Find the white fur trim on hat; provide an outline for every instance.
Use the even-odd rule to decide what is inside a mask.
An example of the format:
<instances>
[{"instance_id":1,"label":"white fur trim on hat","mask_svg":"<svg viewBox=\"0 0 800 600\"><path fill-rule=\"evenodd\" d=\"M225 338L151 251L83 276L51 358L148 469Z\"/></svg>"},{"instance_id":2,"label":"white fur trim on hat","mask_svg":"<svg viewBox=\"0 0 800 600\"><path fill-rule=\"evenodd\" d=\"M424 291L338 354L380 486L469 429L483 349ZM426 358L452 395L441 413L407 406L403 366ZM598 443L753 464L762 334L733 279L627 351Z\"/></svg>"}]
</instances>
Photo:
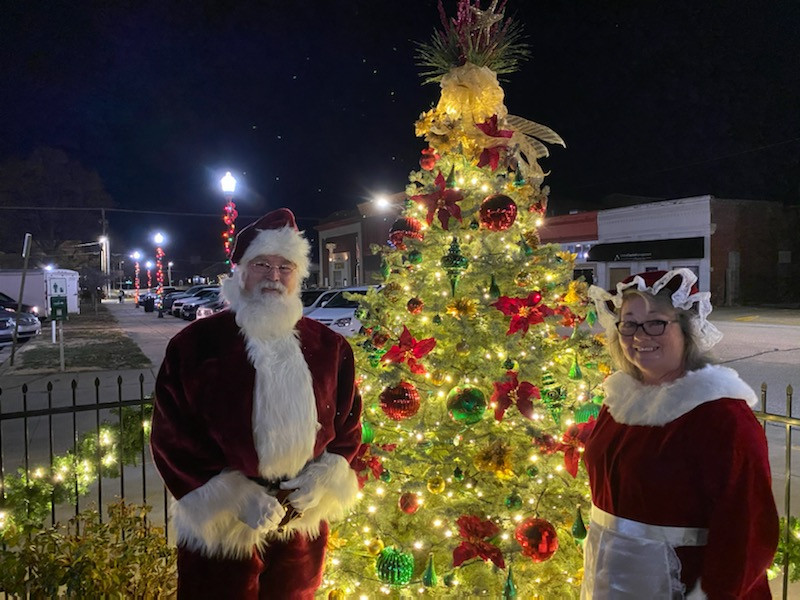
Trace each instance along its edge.
<instances>
[{"instance_id":1,"label":"white fur trim on hat","mask_svg":"<svg viewBox=\"0 0 800 600\"><path fill-rule=\"evenodd\" d=\"M623 301L623 292L634 287L637 291L655 295L665 287L673 278L678 277L682 280L680 286L671 296L672 305L676 308L688 310L697 304L697 312L692 315L690 321L693 340L701 352L707 352L723 338L722 333L706 319L712 311L709 292L699 292L692 294L691 289L698 279L690 269L678 268L667 272L649 287L640 275L634 276L631 281L618 283L614 295L601 287L591 285L588 291L589 297L594 301L599 321L608 332L615 331L619 316L608 308L607 302L611 302L616 309L621 308Z\"/></svg>"},{"instance_id":2,"label":"white fur trim on hat","mask_svg":"<svg viewBox=\"0 0 800 600\"><path fill-rule=\"evenodd\" d=\"M304 234L291 227L284 227L279 229L272 229L260 230L254 239L248 244L240 262L240 268L244 266L251 260L261 255L279 255L294 263L297 267L299 278L304 279L309 276L310 255L311 247Z\"/></svg>"}]
</instances>

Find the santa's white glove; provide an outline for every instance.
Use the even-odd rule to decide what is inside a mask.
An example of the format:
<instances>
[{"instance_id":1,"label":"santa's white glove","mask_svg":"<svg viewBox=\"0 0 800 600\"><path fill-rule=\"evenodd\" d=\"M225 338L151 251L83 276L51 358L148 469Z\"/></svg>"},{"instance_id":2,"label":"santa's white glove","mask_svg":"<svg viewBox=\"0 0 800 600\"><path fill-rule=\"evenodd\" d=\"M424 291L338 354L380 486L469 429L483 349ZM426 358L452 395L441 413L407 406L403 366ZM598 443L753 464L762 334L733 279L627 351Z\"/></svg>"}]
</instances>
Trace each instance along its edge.
<instances>
[{"instance_id":1,"label":"santa's white glove","mask_svg":"<svg viewBox=\"0 0 800 600\"><path fill-rule=\"evenodd\" d=\"M289 494L287 498L293 507L299 512L303 512L320 504L321 501L325 494L325 487L320 485L317 477L319 469L315 469L313 464L306 467L298 476L293 479L285 481L280 484L281 488L287 490L295 490Z\"/></svg>"},{"instance_id":2,"label":"santa's white glove","mask_svg":"<svg viewBox=\"0 0 800 600\"><path fill-rule=\"evenodd\" d=\"M277 499L265 491L250 496L245 502L240 511L239 519L256 531L267 532L276 529L285 515L286 511Z\"/></svg>"}]
</instances>

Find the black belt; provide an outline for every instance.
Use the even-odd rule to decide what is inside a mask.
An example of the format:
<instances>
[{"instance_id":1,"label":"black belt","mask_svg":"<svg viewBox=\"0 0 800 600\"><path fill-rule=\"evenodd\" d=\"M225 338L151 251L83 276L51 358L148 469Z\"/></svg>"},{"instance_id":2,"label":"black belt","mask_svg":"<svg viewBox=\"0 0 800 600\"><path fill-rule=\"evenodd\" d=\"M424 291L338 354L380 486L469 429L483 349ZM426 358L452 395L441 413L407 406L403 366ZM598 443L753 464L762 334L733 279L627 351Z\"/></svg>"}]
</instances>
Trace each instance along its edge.
<instances>
[{"instance_id":1,"label":"black belt","mask_svg":"<svg viewBox=\"0 0 800 600\"><path fill-rule=\"evenodd\" d=\"M273 492L277 492L281 490L280 484L284 480L276 479L267 479L257 476L252 477L248 477L250 480L267 489L267 491Z\"/></svg>"}]
</instances>

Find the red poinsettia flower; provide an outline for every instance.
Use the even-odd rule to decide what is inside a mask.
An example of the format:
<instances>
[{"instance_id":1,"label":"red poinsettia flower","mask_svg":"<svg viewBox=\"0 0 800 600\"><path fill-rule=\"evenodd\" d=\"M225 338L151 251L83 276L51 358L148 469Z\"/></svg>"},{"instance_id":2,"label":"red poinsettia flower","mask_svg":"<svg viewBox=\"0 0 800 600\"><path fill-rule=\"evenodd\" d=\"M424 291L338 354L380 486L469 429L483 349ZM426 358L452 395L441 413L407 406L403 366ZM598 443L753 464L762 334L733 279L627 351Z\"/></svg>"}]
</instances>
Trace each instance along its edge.
<instances>
[{"instance_id":1,"label":"red poinsettia flower","mask_svg":"<svg viewBox=\"0 0 800 600\"><path fill-rule=\"evenodd\" d=\"M478 517L473 515L464 515L458 518L459 533L463 540L460 545L453 550L453 566L457 567L467 560L478 557L484 560L490 560L499 568L503 569L505 565L501 550L496 546L485 539L495 537L499 532L499 527L490 520L482 520Z\"/></svg>"},{"instance_id":2,"label":"red poinsettia flower","mask_svg":"<svg viewBox=\"0 0 800 600\"><path fill-rule=\"evenodd\" d=\"M411 196L412 201L420 202L427 207L427 224L431 225L434 215L438 212L438 216L442 227L445 231L449 229L449 220L451 216L461 223L461 209L456 203L464 199L460 191L446 188L446 180L440 170L434 182L435 186L434 191L428 194Z\"/></svg>"},{"instance_id":3,"label":"red poinsettia flower","mask_svg":"<svg viewBox=\"0 0 800 600\"><path fill-rule=\"evenodd\" d=\"M352 467L356 473L359 486L361 489L369 478L370 471L374 479L378 479L384 471L381 459L372 453L373 445L368 443L362 443L352 463ZM386 451L392 451L396 448L396 444L375 445L376 447Z\"/></svg>"},{"instance_id":4,"label":"red poinsettia flower","mask_svg":"<svg viewBox=\"0 0 800 600\"><path fill-rule=\"evenodd\" d=\"M436 341L433 337L418 341L412 336L405 325L403 331L400 336L398 345L392 346L388 352L382 357L382 361L400 363L407 362L411 372L417 374L422 374L426 373L426 369L417 360L428 354L436 345Z\"/></svg>"},{"instance_id":5,"label":"red poinsettia flower","mask_svg":"<svg viewBox=\"0 0 800 600\"><path fill-rule=\"evenodd\" d=\"M497 421L502 421L505 411L514 403L521 413L528 419L532 419L533 409L533 405L531 397L542 398L538 388L529 382L519 382L516 372L508 370L504 381L494 382L494 392L491 398L491 402L495 403L495 417Z\"/></svg>"},{"instance_id":6,"label":"red poinsettia flower","mask_svg":"<svg viewBox=\"0 0 800 600\"><path fill-rule=\"evenodd\" d=\"M501 311L505 316L512 316L506 336L521 330L523 333L527 333L529 326L535 324L543 322L545 317L551 316L555 313L551 308L546 305L538 305L541 302L542 296L540 292L534 291L526 297L521 297L513 298L505 296L501 296L496 302L490 305Z\"/></svg>"},{"instance_id":7,"label":"red poinsettia flower","mask_svg":"<svg viewBox=\"0 0 800 600\"><path fill-rule=\"evenodd\" d=\"M502 130L498 129L497 124L498 118L496 114L480 124L475 124L484 134L490 137L505 139L511 138L513 134L513 130ZM500 151L506 147L505 144L497 144L485 148L482 152L479 158L478 167L489 165L494 172L499 165Z\"/></svg>"},{"instance_id":8,"label":"red poinsettia flower","mask_svg":"<svg viewBox=\"0 0 800 600\"><path fill-rule=\"evenodd\" d=\"M587 422L578 424L578 423L571 425L562 436L562 440L557 449L564 452L564 464L567 471L574 478L577 474L581 453L585 446L586 441L594 428L595 422L594 416L590 418Z\"/></svg>"}]
</instances>

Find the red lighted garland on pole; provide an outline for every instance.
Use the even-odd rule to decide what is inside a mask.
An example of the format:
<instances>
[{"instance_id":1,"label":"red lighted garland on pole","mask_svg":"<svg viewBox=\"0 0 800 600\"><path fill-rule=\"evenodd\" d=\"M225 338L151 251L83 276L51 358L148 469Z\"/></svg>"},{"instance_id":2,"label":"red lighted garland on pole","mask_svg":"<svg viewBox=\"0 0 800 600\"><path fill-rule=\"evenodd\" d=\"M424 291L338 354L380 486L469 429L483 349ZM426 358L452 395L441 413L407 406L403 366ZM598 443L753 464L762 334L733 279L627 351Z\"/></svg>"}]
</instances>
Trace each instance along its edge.
<instances>
[{"instance_id":1,"label":"red lighted garland on pole","mask_svg":"<svg viewBox=\"0 0 800 600\"><path fill-rule=\"evenodd\" d=\"M163 300L163 259L165 254L162 248L160 246L156 248L156 265L157 297L158 307L161 308Z\"/></svg>"},{"instance_id":2,"label":"red lighted garland on pole","mask_svg":"<svg viewBox=\"0 0 800 600\"><path fill-rule=\"evenodd\" d=\"M222 234L223 243L225 254L226 264L230 267L235 235L235 221L238 215L233 198L236 186L236 180L229 171L225 175L220 181L221 187L226 199L226 203L223 214L223 222L226 226L226 230Z\"/></svg>"}]
</instances>

